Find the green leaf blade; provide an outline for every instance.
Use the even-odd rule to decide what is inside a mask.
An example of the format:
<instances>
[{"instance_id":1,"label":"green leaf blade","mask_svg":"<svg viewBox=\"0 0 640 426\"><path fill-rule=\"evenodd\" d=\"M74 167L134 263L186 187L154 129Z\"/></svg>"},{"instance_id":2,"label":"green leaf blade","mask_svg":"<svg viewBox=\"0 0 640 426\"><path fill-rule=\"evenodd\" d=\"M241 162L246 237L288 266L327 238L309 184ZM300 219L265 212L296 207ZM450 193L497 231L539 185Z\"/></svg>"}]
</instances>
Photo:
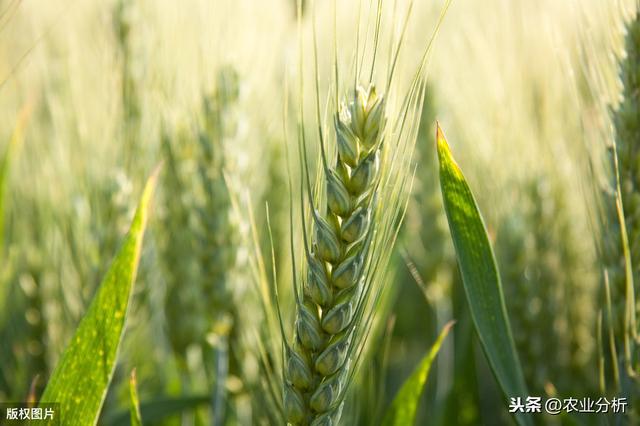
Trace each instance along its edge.
<instances>
[{"instance_id":1,"label":"green leaf blade","mask_svg":"<svg viewBox=\"0 0 640 426\"><path fill-rule=\"evenodd\" d=\"M446 324L435 342L416 368L402 386L396 395L384 418L383 426L404 426L414 424L420 397L427 380L431 366L437 355L454 322Z\"/></svg>"},{"instance_id":2,"label":"green leaf blade","mask_svg":"<svg viewBox=\"0 0 640 426\"><path fill-rule=\"evenodd\" d=\"M129 231L121 247L73 337L64 352L48 383L40 402L45 403L58 403L60 408L59 416L61 424L73 426L96 424L109 385L112 377L118 350L123 333L127 314L137 270L147 218L149 205L157 177L158 169L147 182Z\"/></svg>"},{"instance_id":3,"label":"green leaf blade","mask_svg":"<svg viewBox=\"0 0 640 426\"><path fill-rule=\"evenodd\" d=\"M437 131L437 146L442 196L463 282L465 292L476 330L489 364L504 394L508 397L524 397L528 395L520 363L516 351L507 314L500 277L494 253L489 240L484 222L472 192L461 170L455 161L439 125ZM529 415L519 414L515 420L522 425L529 425L533 423Z\"/></svg>"}]
</instances>

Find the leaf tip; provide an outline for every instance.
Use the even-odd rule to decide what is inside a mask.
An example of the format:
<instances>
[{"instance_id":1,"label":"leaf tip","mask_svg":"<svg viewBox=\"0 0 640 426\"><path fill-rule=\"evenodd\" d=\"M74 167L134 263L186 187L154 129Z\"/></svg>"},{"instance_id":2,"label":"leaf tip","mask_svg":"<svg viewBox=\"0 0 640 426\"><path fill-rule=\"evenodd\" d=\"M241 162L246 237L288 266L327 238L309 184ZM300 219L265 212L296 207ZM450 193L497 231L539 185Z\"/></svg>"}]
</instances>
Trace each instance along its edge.
<instances>
[{"instance_id":1,"label":"leaf tip","mask_svg":"<svg viewBox=\"0 0 640 426\"><path fill-rule=\"evenodd\" d=\"M155 186L156 183L158 179L158 177L160 173L164 167L164 160L161 160L154 168L148 180L148 181L147 185L151 184L151 186Z\"/></svg>"},{"instance_id":2,"label":"leaf tip","mask_svg":"<svg viewBox=\"0 0 640 426\"><path fill-rule=\"evenodd\" d=\"M451 150L443 131L438 122L436 122L436 140L438 157L441 170L447 170L451 173L453 177L459 180L464 180L462 172L451 152Z\"/></svg>"},{"instance_id":3,"label":"leaf tip","mask_svg":"<svg viewBox=\"0 0 640 426\"><path fill-rule=\"evenodd\" d=\"M438 121L436 121L436 144L439 157L446 155L449 151L449 147L441 127Z\"/></svg>"},{"instance_id":4,"label":"leaf tip","mask_svg":"<svg viewBox=\"0 0 640 426\"><path fill-rule=\"evenodd\" d=\"M458 321L454 320L451 320L445 324L442 330L443 335L447 335L456 323Z\"/></svg>"},{"instance_id":5,"label":"leaf tip","mask_svg":"<svg viewBox=\"0 0 640 426\"><path fill-rule=\"evenodd\" d=\"M143 195L140 204L145 206L149 204L151 198L156 187L159 175L161 171L164 166L164 161L161 161L155 168L147 180L143 191Z\"/></svg>"},{"instance_id":6,"label":"leaf tip","mask_svg":"<svg viewBox=\"0 0 640 426\"><path fill-rule=\"evenodd\" d=\"M135 387L136 385L137 387L137 379L136 368L133 368L131 371L130 375L130 379L129 381L131 386Z\"/></svg>"}]
</instances>

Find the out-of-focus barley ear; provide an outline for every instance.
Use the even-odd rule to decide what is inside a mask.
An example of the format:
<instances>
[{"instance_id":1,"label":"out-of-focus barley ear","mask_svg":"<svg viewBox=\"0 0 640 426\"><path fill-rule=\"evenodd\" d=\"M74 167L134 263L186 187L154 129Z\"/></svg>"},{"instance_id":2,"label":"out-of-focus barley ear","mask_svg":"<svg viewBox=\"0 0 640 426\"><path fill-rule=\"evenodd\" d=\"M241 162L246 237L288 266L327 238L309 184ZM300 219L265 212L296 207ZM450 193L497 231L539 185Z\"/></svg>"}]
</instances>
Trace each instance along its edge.
<instances>
[{"instance_id":1,"label":"out-of-focus barley ear","mask_svg":"<svg viewBox=\"0 0 640 426\"><path fill-rule=\"evenodd\" d=\"M411 253L410 258L417 268L420 279L427 286L423 289L428 300L437 307L444 307L451 282L453 273L457 267L453 250L449 240L449 231L443 208L437 174L437 161L433 138L436 115L436 100L435 88L427 85L416 147L416 160L422 165L416 169L416 176L413 187L413 198L408 210L405 225L406 242ZM447 318L441 318L442 324L446 323ZM419 238L414 237L419 234Z\"/></svg>"},{"instance_id":2,"label":"out-of-focus barley ear","mask_svg":"<svg viewBox=\"0 0 640 426\"><path fill-rule=\"evenodd\" d=\"M122 140L124 145L121 147L125 170L129 176L137 176L141 156L143 152L141 145L143 136L140 131L142 108L140 96L139 67L136 63L136 58L139 54L135 41L135 34L136 26L139 25L137 0L118 0L114 6L113 15L113 26L118 49L120 72L120 82L122 117Z\"/></svg>"},{"instance_id":3,"label":"out-of-focus barley ear","mask_svg":"<svg viewBox=\"0 0 640 426\"><path fill-rule=\"evenodd\" d=\"M161 242L163 263L167 280L166 307L167 325L173 350L184 365L189 348L199 348L202 352L205 364L212 366L208 370L216 387L212 390L213 418L214 424L222 424L225 414L227 377L240 375L243 360L239 342L237 301L244 287L238 277L238 253L241 247L238 213L232 202L227 172L228 152L236 141L237 126L233 118L238 95L238 76L232 68L221 68L215 90L202 98L197 120L164 137L163 146L168 168L165 183L165 224ZM236 352L229 351L231 347L238 348Z\"/></svg>"},{"instance_id":4,"label":"out-of-focus barley ear","mask_svg":"<svg viewBox=\"0 0 640 426\"><path fill-rule=\"evenodd\" d=\"M526 383L533 392L542 393L549 382L561 390L568 389L578 376L585 389L595 389L598 384L587 373L587 365L593 362L595 345L590 332L595 321L589 302L593 296L584 283L588 280L582 270L580 250L575 247L576 236L565 201L566 195L556 182L547 177L539 176L517 183L513 207L505 217L497 231L496 245L504 279L504 289L511 319L516 347L522 359ZM550 362L546 353L551 350L556 356Z\"/></svg>"},{"instance_id":5,"label":"out-of-focus barley ear","mask_svg":"<svg viewBox=\"0 0 640 426\"><path fill-rule=\"evenodd\" d=\"M625 54L619 58L619 74L622 90L619 104L612 110L615 133L615 144L610 148L612 184L604 194L606 209L604 244L605 282L609 342L610 350L608 359L610 363L608 386L610 393L624 395L629 399L630 409L625 416L633 423L640 419L640 395L637 390L640 365L638 358L640 347L638 338L636 292L640 277L640 111L640 5L636 5L636 9L626 23Z\"/></svg>"},{"instance_id":6,"label":"out-of-focus barley ear","mask_svg":"<svg viewBox=\"0 0 640 426\"><path fill-rule=\"evenodd\" d=\"M618 169L621 200L624 207L624 216L628 237L632 268L633 280L636 284L640 282L640 241L640 114L640 6L638 6L635 14L628 23L626 29L625 56L620 63L620 77L623 88L621 102L616 109L614 115L614 122L616 133L616 150L618 161Z\"/></svg>"}]
</instances>

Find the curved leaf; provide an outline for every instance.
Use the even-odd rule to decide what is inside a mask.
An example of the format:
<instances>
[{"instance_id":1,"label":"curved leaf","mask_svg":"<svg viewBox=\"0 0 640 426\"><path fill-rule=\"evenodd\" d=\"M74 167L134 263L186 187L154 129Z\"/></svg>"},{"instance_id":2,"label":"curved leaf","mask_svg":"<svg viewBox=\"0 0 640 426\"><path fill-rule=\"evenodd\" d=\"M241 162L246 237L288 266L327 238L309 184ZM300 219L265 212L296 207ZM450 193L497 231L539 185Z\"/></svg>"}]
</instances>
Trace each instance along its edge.
<instances>
[{"instance_id":1,"label":"curved leaf","mask_svg":"<svg viewBox=\"0 0 640 426\"><path fill-rule=\"evenodd\" d=\"M60 423L69 426L80 425L84 426L96 424L114 369L119 345L122 337L136 273L147 219L147 212L157 177L157 169L146 185L131 226L123 244L101 284L85 315L68 345L52 375L41 399L40 403L58 403L60 408Z\"/></svg>"},{"instance_id":2,"label":"curved leaf","mask_svg":"<svg viewBox=\"0 0 640 426\"><path fill-rule=\"evenodd\" d=\"M527 397L527 392L519 360L515 348L509 323L498 269L495 258L487 233L485 225L472 193L461 170L452 156L444 136L438 124L437 131L437 148L439 160L440 180L443 199L449 225L456 252L468 303L479 339L494 374L506 397ZM515 417L520 425L532 425L530 416L522 414Z\"/></svg>"},{"instance_id":3,"label":"curved leaf","mask_svg":"<svg viewBox=\"0 0 640 426\"><path fill-rule=\"evenodd\" d=\"M384 418L383 426L405 426L414 424L419 401L432 364L436 357L444 340L455 322L449 322L443 328L436 341L422 360L418 366L404 383L396 395Z\"/></svg>"}]
</instances>

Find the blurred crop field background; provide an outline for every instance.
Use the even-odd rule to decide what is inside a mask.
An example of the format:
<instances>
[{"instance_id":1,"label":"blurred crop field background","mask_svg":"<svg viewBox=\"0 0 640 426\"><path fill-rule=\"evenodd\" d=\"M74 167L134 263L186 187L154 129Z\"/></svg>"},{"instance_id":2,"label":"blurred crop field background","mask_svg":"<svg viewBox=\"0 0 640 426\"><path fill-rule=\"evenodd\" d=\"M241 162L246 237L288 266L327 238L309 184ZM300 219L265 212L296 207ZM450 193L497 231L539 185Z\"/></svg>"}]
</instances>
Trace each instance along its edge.
<instances>
[{"instance_id":1,"label":"blurred crop field background","mask_svg":"<svg viewBox=\"0 0 640 426\"><path fill-rule=\"evenodd\" d=\"M433 425L586 424L640 424L640 353L634 291L640 280L640 9L636 0L454 0L450 2L397 0L312 1L278 0L68 0L0 0L0 269L0 402L39 402L55 370L103 282L131 224L148 176L161 163L131 298L125 293L125 333L105 366L106 382L93 417L64 418L63 424L156 424L160 425L341 424L415 424ZM297 291L321 242L314 210L332 206L323 198L332 188L322 183L324 145L317 136L324 131L330 163L344 156L334 129L344 117L337 102L372 82L386 103L388 140L380 149L380 195L370 200L371 220L380 222L363 258L371 276L372 297L357 305L353 348L343 369L350 377L325 417L304 392L305 415L302 421L290 411L292 351L308 361L299 326L306 311ZM435 121L443 128L481 211L500 274L506 314L527 391L530 396L569 398L627 397L626 415L537 414L526 418L509 414L509 398L472 310L474 306L452 238L441 191ZM388 408L448 323L455 321L418 390L414 417L392 417ZM406 92L410 112L397 132L392 128ZM379 72L353 79L358 64ZM89 347L84 356L102 358L104 348ZM393 54L396 42L403 46L396 65ZM327 345L344 337L331 332ZM335 214L337 228L348 220ZM393 68L394 84L384 85ZM308 239L314 253L304 255ZM425 69L417 72L426 51Z\"/></svg>"}]
</instances>

